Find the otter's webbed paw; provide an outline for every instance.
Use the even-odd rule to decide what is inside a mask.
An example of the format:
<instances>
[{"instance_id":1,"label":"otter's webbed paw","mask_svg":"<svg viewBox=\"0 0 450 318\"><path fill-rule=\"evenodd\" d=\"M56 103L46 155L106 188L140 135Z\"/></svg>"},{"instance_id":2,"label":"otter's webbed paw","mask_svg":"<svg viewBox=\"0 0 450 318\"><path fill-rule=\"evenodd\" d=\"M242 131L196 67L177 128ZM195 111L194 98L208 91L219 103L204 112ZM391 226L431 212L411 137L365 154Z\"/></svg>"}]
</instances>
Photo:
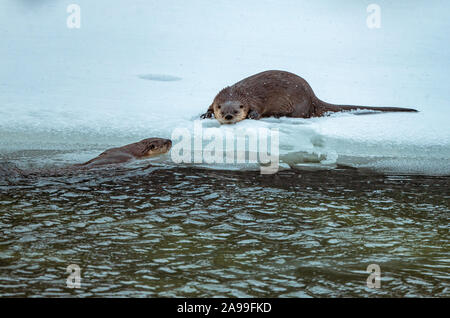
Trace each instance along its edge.
<instances>
[{"instance_id":1,"label":"otter's webbed paw","mask_svg":"<svg viewBox=\"0 0 450 318\"><path fill-rule=\"evenodd\" d=\"M213 112L207 111L207 112L201 115L200 117L201 119L212 118L213 116Z\"/></svg>"},{"instance_id":2,"label":"otter's webbed paw","mask_svg":"<svg viewBox=\"0 0 450 318\"><path fill-rule=\"evenodd\" d=\"M248 118L251 119L255 119L255 120L260 118L260 116L258 112L254 110L251 110L248 114Z\"/></svg>"}]
</instances>

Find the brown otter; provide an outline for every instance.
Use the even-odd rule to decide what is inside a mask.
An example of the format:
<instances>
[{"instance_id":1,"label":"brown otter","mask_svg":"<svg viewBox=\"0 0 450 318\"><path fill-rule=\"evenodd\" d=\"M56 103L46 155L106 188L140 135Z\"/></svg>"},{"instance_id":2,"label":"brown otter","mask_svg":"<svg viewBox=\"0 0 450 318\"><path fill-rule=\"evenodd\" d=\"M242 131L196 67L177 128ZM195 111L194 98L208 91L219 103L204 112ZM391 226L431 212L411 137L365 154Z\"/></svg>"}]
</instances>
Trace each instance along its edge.
<instances>
[{"instance_id":1,"label":"brown otter","mask_svg":"<svg viewBox=\"0 0 450 318\"><path fill-rule=\"evenodd\" d=\"M96 157L82 164L76 164L75 167L91 167L109 164L123 163L135 159L143 159L166 153L170 150L172 143L170 139L154 138L148 138L135 143L130 144L120 147L108 149Z\"/></svg>"},{"instance_id":2,"label":"brown otter","mask_svg":"<svg viewBox=\"0 0 450 318\"><path fill-rule=\"evenodd\" d=\"M211 118L213 115L222 124L232 124L247 118L254 119L259 119L263 117L280 117L284 116L289 117L306 118L323 116L329 112L336 112L350 110L368 110L388 112L417 112L417 110L408 108L335 105L324 102L317 98L307 81L295 74L284 71L271 70L259 73L244 79L231 86L226 87L219 92L205 114L200 118Z\"/></svg>"},{"instance_id":3,"label":"brown otter","mask_svg":"<svg viewBox=\"0 0 450 318\"><path fill-rule=\"evenodd\" d=\"M8 162L0 162L0 180L5 179L33 176L50 175L60 175L66 173L75 171L79 169L87 169L103 165L123 163L135 159L144 159L166 153L171 149L172 143L170 139L154 138L148 138L135 143L129 144L121 147L108 149L96 157L82 164L75 164L67 167L52 169L40 169L37 171L23 171L13 164Z\"/></svg>"}]
</instances>

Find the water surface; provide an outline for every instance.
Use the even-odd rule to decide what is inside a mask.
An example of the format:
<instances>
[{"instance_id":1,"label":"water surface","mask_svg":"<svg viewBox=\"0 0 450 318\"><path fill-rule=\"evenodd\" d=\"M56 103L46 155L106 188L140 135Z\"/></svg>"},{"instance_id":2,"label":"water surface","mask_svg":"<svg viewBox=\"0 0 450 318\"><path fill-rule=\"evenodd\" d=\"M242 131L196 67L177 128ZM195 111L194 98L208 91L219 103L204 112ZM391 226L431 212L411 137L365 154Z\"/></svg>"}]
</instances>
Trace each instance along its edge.
<instances>
[{"instance_id":1,"label":"water surface","mask_svg":"<svg viewBox=\"0 0 450 318\"><path fill-rule=\"evenodd\" d=\"M0 296L36 296L57 297L61 296L194 297L239 297L426 296L448 297L450 293L450 251L448 237L450 182L449 177L403 176L386 176L350 169L340 169L329 171L283 171L271 176L263 176L255 172L205 170L188 168L143 167L129 168L105 169L59 176L39 176L0 181ZM381 289L369 289L366 284L367 276L366 269L369 264L377 264L382 268ZM74 290L66 287L66 267L74 263L81 267L81 288Z\"/></svg>"}]
</instances>

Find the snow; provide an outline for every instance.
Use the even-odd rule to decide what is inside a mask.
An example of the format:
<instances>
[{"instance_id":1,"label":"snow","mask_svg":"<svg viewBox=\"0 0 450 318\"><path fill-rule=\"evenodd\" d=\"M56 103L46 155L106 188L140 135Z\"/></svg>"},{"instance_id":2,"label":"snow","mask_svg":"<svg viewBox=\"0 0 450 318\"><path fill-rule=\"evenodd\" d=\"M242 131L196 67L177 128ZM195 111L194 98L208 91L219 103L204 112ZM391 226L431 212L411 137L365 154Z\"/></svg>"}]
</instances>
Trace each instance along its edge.
<instances>
[{"instance_id":1,"label":"snow","mask_svg":"<svg viewBox=\"0 0 450 318\"><path fill-rule=\"evenodd\" d=\"M269 69L280 69L296 73L308 81L319 98L331 103L382 106L414 107L420 113L391 113L367 115L339 114L324 118L247 120L232 127L221 127L214 121L202 121L203 126L226 130L241 128L278 128L280 133L280 160L291 167L334 167L338 164L398 173L450 174L450 142L448 73L450 57L450 22L447 16L449 2L378 1L381 11L381 29L369 29L366 24L368 2L309 1L169 1L4 0L0 4L0 151L3 157L39 161L39 155L17 155L18 151L30 150L53 151L46 158L52 162L75 162L88 158L102 149L154 136L170 138L175 128L193 129L195 119L206 110L219 90L248 76ZM77 3L81 9L81 29L70 29L66 27L67 5Z\"/></svg>"}]
</instances>

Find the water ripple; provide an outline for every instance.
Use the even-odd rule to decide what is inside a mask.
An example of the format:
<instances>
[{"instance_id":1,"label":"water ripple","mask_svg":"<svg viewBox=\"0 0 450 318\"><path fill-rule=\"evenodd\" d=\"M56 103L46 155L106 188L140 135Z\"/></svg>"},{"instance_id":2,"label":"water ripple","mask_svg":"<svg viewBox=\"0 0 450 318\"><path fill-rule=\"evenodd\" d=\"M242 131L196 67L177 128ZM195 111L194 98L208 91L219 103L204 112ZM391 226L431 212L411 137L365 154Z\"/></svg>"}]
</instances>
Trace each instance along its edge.
<instances>
[{"instance_id":1,"label":"water ripple","mask_svg":"<svg viewBox=\"0 0 450 318\"><path fill-rule=\"evenodd\" d=\"M207 296L242 297L405 296L449 296L450 251L448 246L450 181L448 177L395 176L367 175L352 170L313 172L284 171L275 176L262 176L256 173L210 171L195 169L160 169L140 172L123 170L116 171L98 171L69 176L33 177L1 183L0 203L0 296L91 297L198 297ZM382 288L373 291L367 287L367 265L380 264L382 272ZM66 288L67 268L72 263L81 267L82 289L74 290Z\"/></svg>"}]
</instances>

